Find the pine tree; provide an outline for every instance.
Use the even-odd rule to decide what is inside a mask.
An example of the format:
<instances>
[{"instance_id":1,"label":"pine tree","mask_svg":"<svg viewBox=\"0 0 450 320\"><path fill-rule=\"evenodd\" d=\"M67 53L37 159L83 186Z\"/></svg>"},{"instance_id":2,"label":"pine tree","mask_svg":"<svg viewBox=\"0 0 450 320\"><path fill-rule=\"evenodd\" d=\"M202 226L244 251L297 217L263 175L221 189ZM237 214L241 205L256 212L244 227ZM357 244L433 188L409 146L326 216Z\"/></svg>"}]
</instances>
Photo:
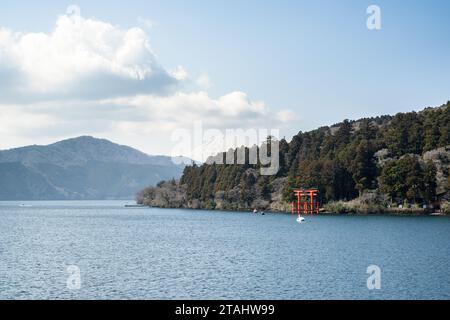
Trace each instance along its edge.
<instances>
[{"instance_id":1,"label":"pine tree","mask_svg":"<svg viewBox=\"0 0 450 320\"><path fill-rule=\"evenodd\" d=\"M270 200L271 192L272 191L270 185L269 177L267 176L262 176L259 181L259 185L261 197L265 200Z\"/></svg>"},{"instance_id":2,"label":"pine tree","mask_svg":"<svg viewBox=\"0 0 450 320\"><path fill-rule=\"evenodd\" d=\"M356 153L352 163L353 178L355 182L360 195L365 191L374 187L374 183L377 171L376 164L374 158L374 152L371 143L367 140L362 140L356 149Z\"/></svg>"},{"instance_id":3,"label":"pine tree","mask_svg":"<svg viewBox=\"0 0 450 320\"><path fill-rule=\"evenodd\" d=\"M437 186L436 177L436 168L432 161L429 161L425 163L423 173L423 197L426 202L430 203L436 200L436 190Z\"/></svg>"}]
</instances>

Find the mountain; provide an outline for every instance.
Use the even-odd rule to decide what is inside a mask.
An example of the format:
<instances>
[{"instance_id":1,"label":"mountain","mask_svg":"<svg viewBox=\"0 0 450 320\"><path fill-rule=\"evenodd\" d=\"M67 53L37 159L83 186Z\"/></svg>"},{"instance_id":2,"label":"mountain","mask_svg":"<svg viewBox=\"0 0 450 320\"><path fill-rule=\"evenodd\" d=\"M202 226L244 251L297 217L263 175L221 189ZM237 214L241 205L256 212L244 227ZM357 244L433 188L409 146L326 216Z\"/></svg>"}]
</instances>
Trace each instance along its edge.
<instances>
[{"instance_id":1,"label":"mountain","mask_svg":"<svg viewBox=\"0 0 450 320\"><path fill-rule=\"evenodd\" d=\"M137 191L148 185L154 185L162 180L176 179L181 176L184 166L174 164L171 158L166 156L151 156L130 147L116 144L107 140L86 136L70 139L45 146L36 145L13 149L0 151L0 200L33 200L74 199L128 199L133 198Z\"/></svg>"},{"instance_id":2,"label":"mountain","mask_svg":"<svg viewBox=\"0 0 450 320\"><path fill-rule=\"evenodd\" d=\"M0 163L13 162L18 162L26 164L46 163L64 167L83 165L90 161L122 163L139 164L149 164L166 166L171 165L171 158L166 156L151 156L130 147L117 144L104 139L99 139L89 136L83 136L77 138L69 139L45 146L30 146L8 150L0 151Z\"/></svg>"},{"instance_id":3,"label":"mountain","mask_svg":"<svg viewBox=\"0 0 450 320\"><path fill-rule=\"evenodd\" d=\"M400 113L394 116L383 116L352 121L348 120L329 126L325 126L309 132L300 132L289 142L283 139L279 143L279 170L274 176L260 176L261 165L239 164L222 165L217 163L187 166L179 183L168 182L147 188L138 195L138 202L160 207L181 207L207 209L244 210L255 208L277 211L289 211L294 188L318 188L320 202L324 204L337 204L332 211L381 212L389 208L410 206L423 209L423 205L445 205L450 198L450 101L445 104L436 108L428 108L420 112ZM235 150L235 160L239 151L245 151L248 159L249 148ZM218 155L219 159L225 157L224 153Z\"/></svg>"}]
</instances>

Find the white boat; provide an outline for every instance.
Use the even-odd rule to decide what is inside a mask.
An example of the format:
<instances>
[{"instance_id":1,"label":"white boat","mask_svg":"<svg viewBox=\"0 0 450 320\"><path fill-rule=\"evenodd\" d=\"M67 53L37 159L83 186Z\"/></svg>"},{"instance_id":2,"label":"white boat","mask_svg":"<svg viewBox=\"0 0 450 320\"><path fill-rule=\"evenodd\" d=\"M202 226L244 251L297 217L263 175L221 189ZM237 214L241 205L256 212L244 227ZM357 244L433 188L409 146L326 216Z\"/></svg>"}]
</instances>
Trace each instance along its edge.
<instances>
[{"instance_id":1,"label":"white boat","mask_svg":"<svg viewBox=\"0 0 450 320\"><path fill-rule=\"evenodd\" d=\"M296 221L299 223L303 223L305 220L305 218L300 216L299 216Z\"/></svg>"},{"instance_id":2,"label":"white boat","mask_svg":"<svg viewBox=\"0 0 450 320\"><path fill-rule=\"evenodd\" d=\"M258 213L258 211L259 210L255 209L254 208L253 213Z\"/></svg>"}]
</instances>

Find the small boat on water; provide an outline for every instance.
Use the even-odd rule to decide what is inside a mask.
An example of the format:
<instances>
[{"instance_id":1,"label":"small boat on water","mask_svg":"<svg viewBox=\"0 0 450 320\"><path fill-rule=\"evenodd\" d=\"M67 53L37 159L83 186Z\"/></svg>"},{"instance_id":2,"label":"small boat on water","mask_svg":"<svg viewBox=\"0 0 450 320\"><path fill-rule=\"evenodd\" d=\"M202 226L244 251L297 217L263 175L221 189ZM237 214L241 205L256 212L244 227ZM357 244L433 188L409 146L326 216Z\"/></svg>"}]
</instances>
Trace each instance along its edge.
<instances>
[{"instance_id":1,"label":"small boat on water","mask_svg":"<svg viewBox=\"0 0 450 320\"><path fill-rule=\"evenodd\" d=\"M255 214L259 212L258 211L256 208L253 210L253 214L254 212Z\"/></svg>"},{"instance_id":2,"label":"small boat on water","mask_svg":"<svg viewBox=\"0 0 450 320\"><path fill-rule=\"evenodd\" d=\"M32 207L32 205L28 204L20 204L19 207Z\"/></svg>"},{"instance_id":3,"label":"small boat on water","mask_svg":"<svg viewBox=\"0 0 450 320\"><path fill-rule=\"evenodd\" d=\"M305 218L300 216L299 216L296 221L299 223L301 223L305 222Z\"/></svg>"}]
</instances>

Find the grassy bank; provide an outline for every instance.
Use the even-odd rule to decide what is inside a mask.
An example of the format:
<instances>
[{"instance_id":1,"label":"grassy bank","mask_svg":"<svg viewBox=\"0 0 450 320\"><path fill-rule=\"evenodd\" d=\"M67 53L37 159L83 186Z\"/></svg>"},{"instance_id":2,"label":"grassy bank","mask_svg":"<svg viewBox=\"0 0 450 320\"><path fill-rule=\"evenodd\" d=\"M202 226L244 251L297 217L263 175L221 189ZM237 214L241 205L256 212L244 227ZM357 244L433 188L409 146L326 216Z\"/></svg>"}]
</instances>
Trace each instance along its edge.
<instances>
[{"instance_id":1,"label":"grassy bank","mask_svg":"<svg viewBox=\"0 0 450 320\"><path fill-rule=\"evenodd\" d=\"M440 209L436 209L429 206L425 208L418 204L393 204L386 201L380 201L380 199L373 199L361 197L354 200L348 201L339 201L327 203L323 207L323 212L327 213L348 214L384 214L407 215L426 215L438 212L446 215L450 214L450 202L442 202Z\"/></svg>"}]
</instances>

